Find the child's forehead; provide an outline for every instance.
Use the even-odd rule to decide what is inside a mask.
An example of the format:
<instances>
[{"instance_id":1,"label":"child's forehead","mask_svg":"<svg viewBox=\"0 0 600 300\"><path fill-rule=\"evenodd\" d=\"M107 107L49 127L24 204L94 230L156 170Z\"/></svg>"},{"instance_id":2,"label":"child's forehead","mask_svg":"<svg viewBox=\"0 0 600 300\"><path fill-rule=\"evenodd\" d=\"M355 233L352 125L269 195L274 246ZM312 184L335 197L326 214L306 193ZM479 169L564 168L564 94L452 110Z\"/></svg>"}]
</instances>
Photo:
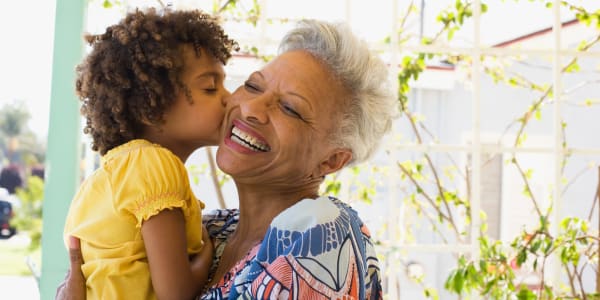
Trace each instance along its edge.
<instances>
[{"instance_id":1,"label":"child's forehead","mask_svg":"<svg viewBox=\"0 0 600 300\"><path fill-rule=\"evenodd\" d=\"M188 75L199 76L202 74L206 74L215 77L225 77L225 72L222 63L214 55L204 48L201 47L197 49L189 45L182 48L181 51L183 66L182 71L184 74L191 73Z\"/></svg>"},{"instance_id":2,"label":"child's forehead","mask_svg":"<svg viewBox=\"0 0 600 300\"><path fill-rule=\"evenodd\" d=\"M213 53L211 48L207 46L185 46L183 51L186 51L191 55L190 58L197 58L204 57L212 61L217 61L222 65L223 63L215 53Z\"/></svg>"},{"instance_id":3,"label":"child's forehead","mask_svg":"<svg viewBox=\"0 0 600 300\"><path fill-rule=\"evenodd\" d=\"M201 57L207 55L212 58L215 58L213 54L208 50L208 48L201 45L198 45L194 43L188 42L184 42L179 45L178 49L183 59L193 60Z\"/></svg>"}]
</instances>

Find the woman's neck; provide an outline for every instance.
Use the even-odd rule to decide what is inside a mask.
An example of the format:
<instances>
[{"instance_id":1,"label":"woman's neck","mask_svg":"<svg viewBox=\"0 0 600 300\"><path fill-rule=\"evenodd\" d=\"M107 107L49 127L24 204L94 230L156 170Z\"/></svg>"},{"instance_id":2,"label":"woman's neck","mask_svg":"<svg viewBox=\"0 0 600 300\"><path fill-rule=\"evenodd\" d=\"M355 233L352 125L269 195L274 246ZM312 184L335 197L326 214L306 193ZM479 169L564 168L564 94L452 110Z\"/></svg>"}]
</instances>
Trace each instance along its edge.
<instances>
[{"instance_id":1,"label":"woman's neck","mask_svg":"<svg viewBox=\"0 0 600 300\"><path fill-rule=\"evenodd\" d=\"M239 199L239 209L240 213L239 222L236 231L237 236L259 240L263 238L266 231L274 218L286 209L292 206L303 199L310 198L316 198L318 195L318 185L308 187L292 189L288 187L284 188L272 188L268 186L260 185L252 185L236 183Z\"/></svg>"}]
</instances>

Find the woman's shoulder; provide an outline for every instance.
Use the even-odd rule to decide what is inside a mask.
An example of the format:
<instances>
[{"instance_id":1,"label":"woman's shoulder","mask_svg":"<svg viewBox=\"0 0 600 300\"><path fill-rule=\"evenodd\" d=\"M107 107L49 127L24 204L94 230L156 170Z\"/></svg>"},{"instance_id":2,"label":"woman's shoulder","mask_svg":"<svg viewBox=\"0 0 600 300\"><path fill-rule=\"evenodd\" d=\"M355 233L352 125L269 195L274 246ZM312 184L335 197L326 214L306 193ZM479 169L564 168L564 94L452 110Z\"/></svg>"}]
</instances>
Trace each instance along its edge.
<instances>
[{"instance_id":1,"label":"woman's shoulder","mask_svg":"<svg viewBox=\"0 0 600 300\"><path fill-rule=\"evenodd\" d=\"M316 199L304 199L284 211L274 219L264 238L255 260L248 274L259 274L249 278L253 286L246 292L253 296L266 282L273 281L291 288L292 282L301 282L300 287L296 292L306 298L310 295L324 294L346 296L350 299L366 299L368 295L376 293L380 285L378 263L373 245L368 231L354 209L336 198L330 197L320 197Z\"/></svg>"},{"instance_id":2,"label":"woman's shoulder","mask_svg":"<svg viewBox=\"0 0 600 300\"><path fill-rule=\"evenodd\" d=\"M300 201L291 207L285 210L272 220L271 227L295 231L301 231L308 230L318 225L334 222L345 227L354 224L361 227L363 224L356 211L347 204L334 197L328 196L322 196L315 199L305 199Z\"/></svg>"},{"instance_id":3,"label":"woman's shoulder","mask_svg":"<svg viewBox=\"0 0 600 300\"><path fill-rule=\"evenodd\" d=\"M317 257L333 251L341 251L343 245L358 245L357 251L364 253L367 247L371 244L369 231L352 208L338 199L331 197L320 197L316 199L306 199L299 202L284 211L273 220L270 227L265 236L263 243L268 250L258 256L269 262L282 253L290 253L295 256L306 256ZM261 257L265 254L269 257Z\"/></svg>"}]
</instances>

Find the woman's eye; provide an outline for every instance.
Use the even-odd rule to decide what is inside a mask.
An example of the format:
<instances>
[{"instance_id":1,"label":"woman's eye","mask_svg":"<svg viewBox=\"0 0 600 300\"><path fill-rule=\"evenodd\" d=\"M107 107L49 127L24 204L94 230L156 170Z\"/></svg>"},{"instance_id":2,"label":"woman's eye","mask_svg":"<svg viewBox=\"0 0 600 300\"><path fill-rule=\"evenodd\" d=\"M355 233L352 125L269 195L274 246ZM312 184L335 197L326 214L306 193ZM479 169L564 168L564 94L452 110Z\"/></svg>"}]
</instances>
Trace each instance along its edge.
<instances>
[{"instance_id":1,"label":"woman's eye","mask_svg":"<svg viewBox=\"0 0 600 300\"><path fill-rule=\"evenodd\" d=\"M290 115L297 118L302 119L302 116L295 110L289 105L284 103L281 104L282 108L286 114Z\"/></svg>"},{"instance_id":2,"label":"woman's eye","mask_svg":"<svg viewBox=\"0 0 600 300\"><path fill-rule=\"evenodd\" d=\"M217 89L215 88L207 88L209 89L204 89L205 92L211 94L216 93L217 91Z\"/></svg>"},{"instance_id":3,"label":"woman's eye","mask_svg":"<svg viewBox=\"0 0 600 300\"><path fill-rule=\"evenodd\" d=\"M249 91L251 92L255 92L259 91L258 87L252 83L251 83L247 81L244 84L244 88Z\"/></svg>"}]
</instances>

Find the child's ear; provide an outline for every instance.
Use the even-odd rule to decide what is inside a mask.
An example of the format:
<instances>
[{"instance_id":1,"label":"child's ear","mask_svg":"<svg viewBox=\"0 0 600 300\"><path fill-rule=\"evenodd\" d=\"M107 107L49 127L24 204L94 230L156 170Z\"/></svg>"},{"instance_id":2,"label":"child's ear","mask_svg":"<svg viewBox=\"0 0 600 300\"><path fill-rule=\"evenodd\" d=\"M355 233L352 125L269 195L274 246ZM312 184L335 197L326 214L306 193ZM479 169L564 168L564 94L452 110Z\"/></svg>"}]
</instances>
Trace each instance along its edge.
<instances>
[{"instance_id":1,"label":"child's ear","mask_svg":"<svg viewBox=\"0 0 600 300\"><path fill-rule=\"evenodd\" d=\"M153 121L152 121L146 117L142 117L138 122L140 123L142 127L144 132L148 132L161 133L163 132L163 126L161 126L159 122Z\"/></svg>"},{"instance_id":2,"label":"child's ear","mask_svg":"<svg viewBox=\"0 0 600 300\"><path fill-rule=\"evenodd\" d=\"M345 166L352 158L352 154L351 149L339 148L334 150L320 163L319 168L319 175L322 177L335 172L339 170Z\"/></svg>"},{"instance_id":3,"label":"child's ear","mask_svg":"<svg viewBox=\"0 0 600 300\"><path fill-rule=\"evenodd\" d=\"M140 120L140 121L142 125L151 127L155 125L154 123L150 121L147 117L143 116Z\"/></svg>"}]
</instances>

